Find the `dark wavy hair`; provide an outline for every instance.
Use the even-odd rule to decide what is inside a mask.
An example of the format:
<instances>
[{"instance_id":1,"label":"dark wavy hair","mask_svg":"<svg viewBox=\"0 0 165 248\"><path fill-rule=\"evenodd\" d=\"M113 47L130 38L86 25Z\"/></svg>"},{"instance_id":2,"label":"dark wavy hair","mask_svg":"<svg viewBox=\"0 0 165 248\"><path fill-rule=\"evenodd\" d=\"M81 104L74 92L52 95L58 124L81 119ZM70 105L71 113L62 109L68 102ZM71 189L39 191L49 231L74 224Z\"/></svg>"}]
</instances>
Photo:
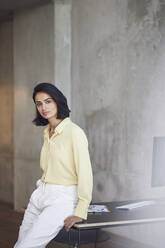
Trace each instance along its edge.
<instances>
[{"instance_id":1,"label":"dark wavy hair","mask_svg":"<svg viewBox=\"0 0 165 248\"><path fill-rule=\"evenodd\" d=\"M40 83L36 86L35 86L32 97L35 104L35 97L38 92L44 92L48 94L53 98L57 105L57 119L65 119L63 118L69 117L70 112L71 112L69 108L68 109L67 101L66 97L63 94L57 87L50 83L42 82L44 83ZM37 126L44 126L48 124L48 120L42 117L36 107L36 116L34 120L31 122Z\"/></svg>"}]
</instances>

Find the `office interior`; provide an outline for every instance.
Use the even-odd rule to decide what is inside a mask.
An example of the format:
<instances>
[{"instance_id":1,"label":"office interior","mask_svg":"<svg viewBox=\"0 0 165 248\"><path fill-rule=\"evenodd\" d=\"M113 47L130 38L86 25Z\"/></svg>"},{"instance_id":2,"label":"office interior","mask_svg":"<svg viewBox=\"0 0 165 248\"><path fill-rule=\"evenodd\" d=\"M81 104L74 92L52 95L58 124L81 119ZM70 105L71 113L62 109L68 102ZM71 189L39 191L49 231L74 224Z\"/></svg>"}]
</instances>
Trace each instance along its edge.
<instances>
[{"instance_id":1,"label":"office interior","mask_svg":"<svg viewBox=\"0 0 165 248\"><path fill-rule=\"evenodd\" d=\"M0 114L0 201L12 204L14 211L21 212L26 208L30 195L34 189L36 180L42 175L39 166L39 157L43 139L42 134L43 128L34 126L32 122L35 114L35 110L32 98L32 91L37 82L51 82L61 89L67 97L71 111L71 119L82 127L87 134L94 178L93 202L152 199L165 198L165 182L163 176L159 184L159 178L164 172L163 168L165 141L165 44L165 0L44 0L30 0L0 1ZM164 229L165 223L160 223L110 228L110 232L141 243L143 247L162 248L165 243ZM154 151L155 146L160 147L161 153ZM157 171L156 166L161 167L161 173ZM153 177L157 172L158 178Z\"/></svg>"}]
</instances>

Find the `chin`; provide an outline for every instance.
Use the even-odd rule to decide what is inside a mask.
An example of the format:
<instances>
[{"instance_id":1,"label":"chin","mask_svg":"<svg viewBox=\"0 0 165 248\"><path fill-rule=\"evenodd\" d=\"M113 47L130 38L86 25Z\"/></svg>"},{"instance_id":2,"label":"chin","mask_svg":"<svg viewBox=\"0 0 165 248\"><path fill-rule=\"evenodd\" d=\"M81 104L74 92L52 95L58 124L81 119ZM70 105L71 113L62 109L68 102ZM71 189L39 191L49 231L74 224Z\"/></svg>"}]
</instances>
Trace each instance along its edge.
<instances>
[{"instance_id":1,"label":"chin","mask_svg":"<svg viewBox=\"0 0 165 248\"><path fill-rule=\"evenodd\" d=\"M49 115L51 116L46 116L45 120L46 119L50 119L54 117L55 116Z\"/></svg>"},{"instance_id":2,"label":"chin","mask_svg":"<svg viewBox=\"0 0 165 248\"><path fill-rule=\"evenodd\" d=\"M45 119L50 119L51 117L52 116L47 116L43 115L41 116Z\"/></svg>"}]
</instances>

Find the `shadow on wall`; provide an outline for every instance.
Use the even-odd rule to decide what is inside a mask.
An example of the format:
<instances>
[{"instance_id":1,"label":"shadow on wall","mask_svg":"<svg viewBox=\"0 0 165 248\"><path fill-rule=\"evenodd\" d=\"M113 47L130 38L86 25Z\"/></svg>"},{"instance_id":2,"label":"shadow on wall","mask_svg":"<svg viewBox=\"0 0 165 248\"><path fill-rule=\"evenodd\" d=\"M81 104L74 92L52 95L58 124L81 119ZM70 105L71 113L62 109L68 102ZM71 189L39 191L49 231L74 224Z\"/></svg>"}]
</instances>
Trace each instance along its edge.
<instances>
[{"instance_id":1,"label":"shadow on wall","mask_svg":"<svg viewBox=\"0 0 165 248\"><path fill-rule=\"evenodd\" d=\"M93 201L109 201L117 199L119 200L119 197L123 195L122 191L123 191L125 183L125 179L122 172L124 169L125 153L123 149L125 149L123 135L121 120L118 119L122 117L110 111L109 107L95 112L91 115L87 117L87 131L89 139L89 148L92 164L94 176L94 184Z\"/></svg>"}]
</instances>

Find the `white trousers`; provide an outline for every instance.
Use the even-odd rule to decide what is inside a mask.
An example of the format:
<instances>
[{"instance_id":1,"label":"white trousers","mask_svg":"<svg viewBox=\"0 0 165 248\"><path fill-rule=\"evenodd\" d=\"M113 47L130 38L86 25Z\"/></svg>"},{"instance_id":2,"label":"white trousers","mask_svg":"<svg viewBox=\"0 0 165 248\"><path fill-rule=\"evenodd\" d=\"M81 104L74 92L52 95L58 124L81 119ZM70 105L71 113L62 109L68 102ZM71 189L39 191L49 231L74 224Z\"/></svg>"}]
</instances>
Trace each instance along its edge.
<instances>
[{"instance_id":1,"label":"white trousers","mask_svg":"<svg viewBox=\"0 0 165 248\"><path fill-rule=\"evenodd\" d=\"M69 216L74 215L74 211L76 207L78 201L77 192L77 185L67 186L44 183L39 179L36 184L37 188L33 192L31 196L26 210L24 216L21 226L20 226L18 239L14 247L15 248L45 248L48 243L55 237L64 225L64 220Z\"/></svg>"}]
</instances>

